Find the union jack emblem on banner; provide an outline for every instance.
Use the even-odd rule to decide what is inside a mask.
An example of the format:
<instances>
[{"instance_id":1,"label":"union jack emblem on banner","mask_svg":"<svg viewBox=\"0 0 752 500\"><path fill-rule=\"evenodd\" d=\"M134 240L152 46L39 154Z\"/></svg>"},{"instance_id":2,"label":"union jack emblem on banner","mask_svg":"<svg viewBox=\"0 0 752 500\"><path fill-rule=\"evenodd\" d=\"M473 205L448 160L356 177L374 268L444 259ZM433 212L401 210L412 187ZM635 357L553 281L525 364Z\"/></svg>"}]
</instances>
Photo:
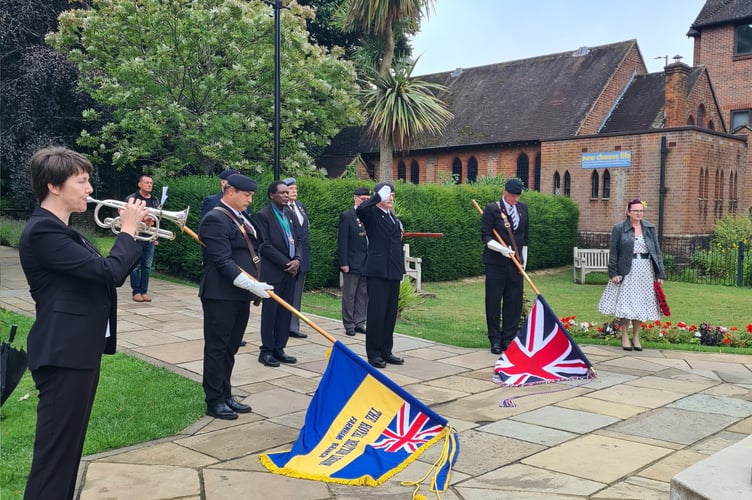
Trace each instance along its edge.
<instances>
[{"instance_id":1,"label":"union jack emblem on banner","mask_svg":"<svg viewBox=\"0 0 752 500\"><path fill-rule=\"evenodd\" d=\"M389 425L383 432L379 439L370 446L389 452L397 452L401 450L411 454L442 431L443 426L439 425L427 415L417 410L413 410L410 404L405 402Z\"/></svg>"},{"instance_id":2,"label":"union jack emblem on banner","mask_svg":"<svg viewBox=\"0 0 752 500\"><path fill-rule=\"evenodd\" d=\"M506 386L520 386L583 378L587 377L592 366L585 356L540 294L539 294L534 305L517 336L497 361L495 367L495 381Z\"/></svg>"}]
</instances>

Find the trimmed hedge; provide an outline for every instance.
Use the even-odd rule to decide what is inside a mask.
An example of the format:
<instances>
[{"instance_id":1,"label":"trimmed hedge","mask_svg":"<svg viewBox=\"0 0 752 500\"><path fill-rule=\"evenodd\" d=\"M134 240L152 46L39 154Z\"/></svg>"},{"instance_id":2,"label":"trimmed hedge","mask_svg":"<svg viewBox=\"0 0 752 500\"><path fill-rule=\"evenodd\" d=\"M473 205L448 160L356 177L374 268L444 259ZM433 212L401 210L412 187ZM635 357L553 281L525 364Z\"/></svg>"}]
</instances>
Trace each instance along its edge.
<instances>
[{"instance_id":1,"label":"trimmed hedge","mask_svg":"<svg viewBox=\"0 0 752 500\"><path fill-rule=\"evenodd\" d=\"M445 281L484 274L481 255L483 249L479 232L480 216L472 203L473 198L483 207L500 198L502 185L419 185L396 183L395 210L408 232L443 232L443 238L406 238L404 243L409 243L411 255L421 257L424 281ZM306 289L316 289L338 286L339 274L336 255L339 214L351 207L353 190L361 185L373 188L374 183L348 179L298 178L297 182L300 200L307 205L311 231L312 269L307 278ZM566 265L571 261L571 250L577 241L578 208L569 198L526 191L521 198L529 206L530 224L529 270ZM199 245L184 233L172 241L162 240L158 246L154 264L157 270L198 282L201 272L201 251ZM168 180L168 199L165 209L175 211L191 206L187 226L198 234L200 209L204 197L219 191L216 177L192 176ZM250 209L252 215L267 204L266 188L272 179L256 179L259 185ZM156 179L154 193L161 193L160 181ZM177 229L166 221L162 227L172 230Z\"/></svg>"}]
</instances>

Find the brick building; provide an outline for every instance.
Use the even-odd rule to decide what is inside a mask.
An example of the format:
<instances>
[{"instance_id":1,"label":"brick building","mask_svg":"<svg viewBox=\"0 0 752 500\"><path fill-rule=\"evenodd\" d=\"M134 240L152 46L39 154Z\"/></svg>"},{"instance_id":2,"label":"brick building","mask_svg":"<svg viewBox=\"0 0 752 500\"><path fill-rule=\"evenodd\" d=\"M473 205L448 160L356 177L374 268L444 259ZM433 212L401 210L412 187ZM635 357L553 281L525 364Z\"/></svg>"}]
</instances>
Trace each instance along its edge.
<instances>
[{"instance_id":1,"label":"brick building","mask_svg":"<svg viewBox=\"0 0 752 500\"><path fill-rule=\"evenodd\" d=\"M581 246L606 246L611 226L623 218L626 201L636 197L648 203L648 219L658 227L665 247L708 237L717 218L730 213L746 214L752 204L752 156L748 142L752 117L752 1L708 0L687 34L695 39L692 68L677 58L660 73L647 73L636 39L532 58L419 77L443 85L449 90L441 97L455 115L443 135L423 141L411 151L395 153L393 177L415 183L441 182L453 178L460 183L486 176L520 177L529 189L572 197L580 209L579 229ZM373 167L378 161L378 147L368 142L358 129L348 129L338 135L316 164L336 177L359 154L362 175L373 175Z\"/></svg>"}]
</instances>

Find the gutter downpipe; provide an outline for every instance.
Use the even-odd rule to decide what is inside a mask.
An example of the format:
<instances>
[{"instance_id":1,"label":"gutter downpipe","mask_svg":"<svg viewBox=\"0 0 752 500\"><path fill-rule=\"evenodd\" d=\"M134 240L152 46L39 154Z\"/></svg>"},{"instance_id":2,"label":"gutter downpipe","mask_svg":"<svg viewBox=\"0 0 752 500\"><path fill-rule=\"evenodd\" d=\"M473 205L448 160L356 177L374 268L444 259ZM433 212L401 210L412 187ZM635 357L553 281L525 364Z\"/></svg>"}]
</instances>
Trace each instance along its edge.
<instances>
[{"instance_id":1,"label":"gutter downpipe","mask_svg":"<svg viewBox=\"0 0 752 500\"><path fill-rule=\"evenodd\" d=\"M660 161L660 169L659 192L658 221L658 240L662 247L663 243L664 208L664 200L667 190L665 185L666 165L666 158L669 152L667 145L667 141L665 136L661 136Z\"/></svg>"}]
</instances>

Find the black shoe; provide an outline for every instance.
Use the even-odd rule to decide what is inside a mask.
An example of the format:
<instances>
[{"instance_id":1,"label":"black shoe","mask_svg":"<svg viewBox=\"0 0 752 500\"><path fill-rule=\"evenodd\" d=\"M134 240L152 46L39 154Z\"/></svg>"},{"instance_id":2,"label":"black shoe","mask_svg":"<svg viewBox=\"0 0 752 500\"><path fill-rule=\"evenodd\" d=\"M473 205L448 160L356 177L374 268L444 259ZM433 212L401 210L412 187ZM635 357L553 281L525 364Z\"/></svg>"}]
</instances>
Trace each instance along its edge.
<instances>
[{"instance_id":1,"label":"black shoe","mask_svg":"<svg viewBox=\"0 0 752 500\"><path fill-rule=\"evenodd\" d=\"M502 351L501 345L497 343L494 343L491 348L491 352L494 354L500 354Z\"/></svg>"},{"instance_id":2,"label":"black shoe","mask_svg":"<svg viewBox=\"0 0 752 500\"><path fill-rule=\"evenodd\" d=\"M359 333L366 334L366 329L362 326L356 326L354 329L355 332Z\"/></svg>"},{"instance_id":3,"label":"black shoe","mask_svg":"<svg viewBox=\"0 0 752 500\"><path fill-rule=\"evenodd\" d=\"M628 347L622 346L622 349L626 351L632 351L633 349L632 347ZM642 350L641 348L638 350Z\"/></svg>"},{"instance_id":4,"label":"black shoe","mask_svg":"<svg viewBox=\"0 0 752 500\"><path fill-rule=\"evenodd\" d=\"M294 364L298 361L295 357L284 354L286 353L283 353L279 354L274 354L273 357L279 362L289 364Z\"/></svg>"},{"instance_id":5,"label":"black shoe","mask_svg":"<svg viewBox=\"0 0 752 500\"><path fill-rule=\"evenodd\" d=\"M232 410L238 413L249 413L253 410L249 405L242 403L232 398L226 398L226 405Z\"/></svg>"},{"instance_id":6,"label":"black shoe","mask_svg":"<svg viewBox=\"0 0 752 500\"><path fill-rule=\"evenodd\" d=\"M385 368L386 366L386 361L385 361L381 358L368 358L368 363L375 367L380 368Z\"/></svg>"},{"instance_id":7,"label":"black shoe","mask_svg":"<svg viewBox=\"0 0 752 500\"><path fill-rule=\"evenodd\" d=\"M247 342L245 340L241 340L240 344L238 345L241 347L243 347L247 345Z\"/></svg>"},{"instance_id":8,"label":"black shoe","mask_svg":"<svg viewBox=\"0 0 752 500\"><path fill-rule=\"evenodd\" d=\"M309 336L307 334L298 332L290 331L289 333L289 337L295 338L299 338L301 339L306 338Z\"/></svg>"},{"instance_id":9,"label":"black shoe","mask_svg":"<svg viewBox=\"0 0 752 500\"><path fill-rule=\"evenodd\" d=\"M400 365L404 364L404 359L400 357L399 357L392 354L389 355L384 357L385 362L391 364Z\"/></svg>"},{"instance_id":10,"label":"black shoe","mask_svg":"<svg viewBox=\"0 0 752 500\"><path fill-rule=\"evenodd\" d=\"M213 405L209 406L206 411L206 415L216 418L226 420L233 420L238 418L238 414L234 411L227 405L223 403Z\"/></svg>"},{"instance_id":11,"label":"black shoe","mask_svg":"<svg viewBox=\"0 0 752 500\"><path fill-rule=\"evenodd\" d=\"M280 366L280 364L275 357L270 354L261 354L258 359L260 363L264 364L266 366L272 367L276 367Z\"/></svg>"},{"instance_id":12,"label":"black shoe","mask_svg":"<svg viewBox=\"0 0 752 500\"><path fill-rule=\"evenodd\" d=\"M354 336L356 332L355 331L354 329L346 329L346 335L350 336Z\"/></svg>"}]
</instances>

